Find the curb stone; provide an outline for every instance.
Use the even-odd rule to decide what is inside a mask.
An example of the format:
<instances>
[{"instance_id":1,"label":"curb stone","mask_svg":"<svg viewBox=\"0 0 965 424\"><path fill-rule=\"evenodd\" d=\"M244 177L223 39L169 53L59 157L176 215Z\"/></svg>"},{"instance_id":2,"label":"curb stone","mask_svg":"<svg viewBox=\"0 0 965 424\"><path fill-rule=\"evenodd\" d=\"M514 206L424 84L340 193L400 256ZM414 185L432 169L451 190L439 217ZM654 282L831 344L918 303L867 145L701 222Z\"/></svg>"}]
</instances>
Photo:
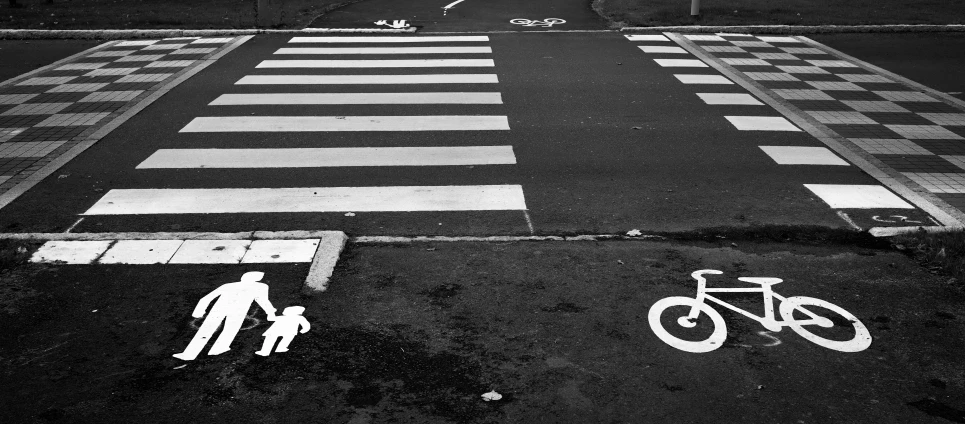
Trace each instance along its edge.
<instances>
[{"instance_id":1,"label":"curb stone","mask_svg":"<svg viewBox=\"0 0 965 424\"><path fill-rule=\"evenodd\" d=\"M750 25L728 26L704 26L698 25L686 26L625 27L620 29L621 32L648 32L653 31L706 33L711 32L740 32L762 34L811 34L834 33L910 33L933 32L965 32L965 25L958 24L942 25L901 25L817 25L813 26L779 25Z\"/></svg>"},{"instance_id":2,"label":"curb stone","mask_svg":"<svg viewBox=\"0 0 965 424\"><path fill-rule=\"evenodd\" d=\"M95 30L42 30L0 29L0 39L12 40L73 39L100 39L105 40L155 38L230 36L268 34L285 34L290 35L328 33L339 34L343 33L408 34L415 33L418 28L413 27L405 29L355 28L314 28L285 30L273 29L215 29L203 30L167 29L145 30L111 30L107 29Z\"/></svg>"}]
</instances>

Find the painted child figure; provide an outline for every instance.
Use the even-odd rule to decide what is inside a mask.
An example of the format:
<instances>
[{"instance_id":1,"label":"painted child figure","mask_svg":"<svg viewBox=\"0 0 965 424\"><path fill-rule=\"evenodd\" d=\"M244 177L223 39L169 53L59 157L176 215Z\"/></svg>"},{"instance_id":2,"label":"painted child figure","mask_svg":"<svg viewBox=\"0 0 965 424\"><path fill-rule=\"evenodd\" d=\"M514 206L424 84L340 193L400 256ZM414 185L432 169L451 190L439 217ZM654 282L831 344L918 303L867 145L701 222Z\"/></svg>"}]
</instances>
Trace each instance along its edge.
<instances>
[{"instance_id":1,"label":"painted child figure","mask_svg":"<svg viewBox=\"0 0 965 424\"><path fill-rule=\"evenodd\" d=\"M284 309L283 314L275 317L274 322L270 328L262 335L266 338L261 350L254 352L262 356L268 356L271 352L276 340L280 337L282 338L274 352L287 352L289 344L297 333L306 333L310 328L310 323L300 314L304 312L305 308L300 306L291 306Z\"/></svg>"}]
</instances>

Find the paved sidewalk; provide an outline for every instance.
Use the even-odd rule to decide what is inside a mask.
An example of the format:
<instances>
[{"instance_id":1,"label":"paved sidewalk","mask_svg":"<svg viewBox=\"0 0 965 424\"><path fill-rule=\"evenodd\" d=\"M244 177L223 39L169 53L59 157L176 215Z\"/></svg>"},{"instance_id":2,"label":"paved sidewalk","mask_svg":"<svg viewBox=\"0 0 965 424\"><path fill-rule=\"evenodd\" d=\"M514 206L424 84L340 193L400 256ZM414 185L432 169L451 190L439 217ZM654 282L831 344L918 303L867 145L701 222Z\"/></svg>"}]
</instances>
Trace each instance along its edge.
<instances>
[{"instance_id":1,"label":"paved sidewalk","mask_svg":"<svg viewBox=\"0 0 965 424\"><path fill-rule=\"evenodd\" d=\"M159 90L168 82L190 71L229 46L238 37L216 38L184 37L159 40L115 41L106 43L28 74L0 83L0 196L33 177L43 167L94 136L102 128L109 125L119 116Z\"/></svg>"},{"instance_id":2,"label":"paved sidewalk","mask_svg":"<svg viewBox=\"0 0 965 424\"><path fill-rule=\"evenodd\" d=\"M904 175L905 183L914 191L931 193L958 210L965 210L965 143L965 103L946 95L940 95L909 83L904 79L839 53L804 37L772 36L757 36L738 34L684 34L683 44L716 61L718 65L749 81L758 89L776 99L793 112L806 118L820 128L849 142L848 147L871 156L891 175Z\"/></svg>"}]
</instances>

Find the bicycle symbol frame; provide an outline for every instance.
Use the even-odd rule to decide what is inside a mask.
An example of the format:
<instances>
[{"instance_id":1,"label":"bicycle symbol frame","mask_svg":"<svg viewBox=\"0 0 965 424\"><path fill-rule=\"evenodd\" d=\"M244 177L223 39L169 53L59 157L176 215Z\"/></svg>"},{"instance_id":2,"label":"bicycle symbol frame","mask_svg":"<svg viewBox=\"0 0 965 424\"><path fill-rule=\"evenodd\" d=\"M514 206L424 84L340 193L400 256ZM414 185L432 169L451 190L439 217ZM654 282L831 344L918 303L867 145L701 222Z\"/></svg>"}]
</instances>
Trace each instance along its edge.
<instances>
[{"instance_id":1,"label":"bicycle symbol frame","mask_svg":"<svg viewBox=\"0 0 965 424\"><path fill-rule=\"evenodd\" d=\"M510 20L510 23L520 25L532 27L533 26L552 27L553 25L566 23L566 21L562 19L556 18L545 18L543 21L537 20L522 19L518 18Z\"/></svg>"},{"instance_id":2,"label":"bicycle symbol frame","mask_svg":"<svg viewBox=\"0 0 965 424\"><path fill-rule=\"evenodd\" d=\"M711 301L759 322L769 331L778 332L784 327L788 327L806 339L821 346L843 352L859 352L869 348L872 338L864 324L849 312L829 302L815 298L801 296L785 297L773 292L772 286L783 281L781 279L765 277L741 277L737 280L755 284L760 284L761 288L708 288L703 274L723 274L722 271L706 269L695 271L690 275L698 281L697 294L695 298L676 296L664 298L654 304L649 310L648 321L653 331L662 341L675 348L694 353L705 353L720 348L727 337L726 326L722 316L705 301ZM677 324L685 328L692 328L696 326L695 319L703 312L713 321L714 331L707 340L689 341L678 338L670 334L664 327L660 319L665 310L673 306L681 306L690 307L690 312L676 320ZM831 319L820 317L803 306L813 306L827 309L834 312L850 322L856 334L851 340L839 341L826 339L804 329L804 325L815 325L825 328L833 327L834 323ZM762 293L765 309L765 316L758 316L728 303L707 293ZM779 312L783 320L779 321L774 318L774 299L781 300ZM793 318L794 311L802 312L810 318L800 320Z\"/></svg>"}]
</instances>

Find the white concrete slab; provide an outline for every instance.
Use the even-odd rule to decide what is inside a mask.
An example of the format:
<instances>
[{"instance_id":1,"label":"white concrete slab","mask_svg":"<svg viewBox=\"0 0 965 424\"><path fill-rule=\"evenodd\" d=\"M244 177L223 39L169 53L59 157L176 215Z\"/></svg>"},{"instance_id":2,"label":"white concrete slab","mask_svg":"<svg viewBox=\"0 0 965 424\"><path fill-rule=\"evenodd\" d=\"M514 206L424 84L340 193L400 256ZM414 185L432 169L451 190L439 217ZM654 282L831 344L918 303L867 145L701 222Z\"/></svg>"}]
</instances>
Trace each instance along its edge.
<instances>
[{"instance_id":1,"label":"white concrete slab","mask_svg":"<svg viewBox=\"0 0 965 424\"><path fill-rule=\"evenodd\" d=\"M759 146L763 151L773 159L776 163L784 165L828 165L849 166L849 163L840 158L827 148L823 147L783 146Z\"/></svg>"},{"instance_id":2,"label":"white concrete slab","mask_svg":"<svg viewBox=\"0 0 965 424\"><path fill-rule=\"evenodd\" d=\"M683 54L689 54L689 52L680 47L670 46L638 46L642 51L646 53L660 53Z\"/></svg>"},{"instance_id":3,"label":"white concrete slab","mask_svg":"<svg viewBox=\"0 0 965 424\"><path fill-rule=\"evenodd\" d=\"M624 35L630 41L662 41L667 42L672 41L663 35L655 34L639 34L635 35Z\"/></svg>"},{"instance_id":4,"label":"white concrete slab","mask_svg":"<svg viewBox=\"0 0 965 424\"><path fill-rule=\"evenodd\" d=\"M732 85L734 83L725 77L720 75L683 74L675 74L674 76L684 84L715 84Z\"/></svg>"},{"instance_id":5,"label":"white concrete slab","mask_svg":"<svg viewBox=\"0 0 965 424\"><path fill-rule=\"evenodd\" d=\"M89 264L106 251L112 242L109 240L101 241L49 241L43 244L32 256L30 261L36 263L47 263L62 262L68 264Z\"/></svg>"},{"instance_id":6,"label":"white concrete slab","mask_svg":"<svg viewBox=\"0 0 965 424\"><path fill-rule=\"evenodd\" d=\"M496 74L425 74L421 75L255 75L245 76L234 84L239 85L314 85L337 84L457 84L480 83L498 83L498 78Z\"/></svg>"},{"instance_id":7,"label":"white concrete slab","mask_svg":"<svg viewBox=\"0 0 965 424\"><path fill-rule=\"evenodd\" d=\"M710 67L700 60L692 59L653 59L656 63L662 67Z\"/></svg>"},{"instance_id":8,"label":"white concrete slab","mask_svg":"<svg viewBox=\"0 0 965 424\"><path fill-rule=\"evenodd\" d=\"M227 149L160 149L136 167L138 169L228 168L300 168L323 167L378 166L451 166L516 164L516 159L511 146L447 146L443 147L381 147L357 148Z\"/></svg>"},{"instance_id":9,"label":"white concrete slab","mask_svg":"<svg viewBox=\"0 0 965 424\"><path fill-rule=\"evenodd\" d=\"M495 67L493 59L393 59L379 60L373 59L371 60L265 60L258 64L255 68L411 68L434 67Z\"/></svg>"},{"instance_id":10,"label":"white concrete slab","mask_svg":"<svg viewBox=\"0 0 965 424\"><path fill-rule=\"evenodd\" d=\"M504 116L480 116L476 115L462 116L432 115L428 116L245 116L205 117L195 118L179 132L313 132L336 131L462 131L485 130L509 130L508 118Z\"/></svg>"},{"instance_id":11,"label":"white concrete slab","mask_svg":"<svg viewBox=\"0 0 965 424\"><path fill-rule=\"evenodd\" d=\"M288 43L408 43L431 42L489 42L488 36L319 36L317 37L293 37Z\"/></svg>"},{"instance_id":12,"label":"white concrete slab","mask_svg":"<svg viewBox=\"0 0 965 424\"><path fill-rule=\"evenodd\" d=\"M359 48L345 47L320 48L310 47L282 48L273 53L279 55L294 54L333 54L337 55L360 54L492 54L492 49L488 46L461 46L459 47L363 47Z\"/></svg>"},{"instance_id":13,"label":"white concrete slab","mask_svg":"<svg viewBox=\"0 0 965 424\"><path fill-rule=\"evenodd\" d=\"M240 263L291 263L312 262L313 257L317 249L319 241L318 239L307 239L303 240L256 240L252 242L243 258Z\"/></svg>"},{"instance_id":14,"label":"white concrete slab","mask_svg":"<svg viewBox=\"0 0 965 424\"><path fill-rule=\"evenodd\" d=\"M803 184L832 208L839 209L863 209L882 208L913 209L914 207L884 187L877 185L838 185L816 184Z\"/></svg>"},{"instance_id":15,"label":"white concrete slab","mask_svg":"<svg viewBox=\"0 0 965 424\"><path fill-rule=\"evenodd\" d=\"M764 105L750 94L743 93L696 93L706 104L711 105Z\"/></svg>"},{"instance_id":16,"label":"white concrete slab","mask_svg":"<svg viewBox=\"0 0 965 424\"><path fill-rule=\"evenodd\" d=\"M99 261L102 264L155 264L159 263L163 264L168 262L182 244L184 240L119 240L109 249Z\"/></svg>"},{"instance_id":17,"label":"white concrete slab","mask_svg":"<svg viewBox=\"0 0 965 424\"><path fill-rule=\"evenodd\" d=\"M111 190L89 209L83 215L118 215L196 213L260 213L283 212L401 212L424 211L505 210L526 210L525 201L521 185L478 185L474 186L403 186L381 187L321 187L230 189L137 189Z\"/></svg>"},{"instance_id":18,"label":"white concrete slab","mask_svg":"<svg viewBox=\"0 0 965 424\"><path fill-rule=\"evenodd\" d=\"M247 251L248 246L251 244L251 240L185 240L178 250L168 263L174 264L235 264L239 263Z\"/></svg>"},{"instance_id":19,"label":"white concrete slab","mask_svg":"<svg viewBox=\"0 0 965 424\"><path fill-rule=\"evenodd\" d=\"M725 116L725 118L733 124L738 130L747 131L802 131L782 117L746 116Z\"/></svg>"},{"instance_id":20,"label":"white concrete slab","mask_svg":"<svg viewBox=\"0 0 965 424\"><path fill-rule=\"evenodd\" d=\"M757 36L758 39L764 42L773 43L801 43L803 42L792 37L768 36Z\"/></svg>"},{"instance_id":21,"label":"white concrete slab","mask_svg":"<svg viewBox=\"0 0 965 424\"><path fill-rule=\"evenodd\" d=\"M209 106L228 105L323 105L346 104L503 104L500 92L398 92L396 93L263 93L241 94L223 94L210 103Z\"/></svg>"}]
</instances>

